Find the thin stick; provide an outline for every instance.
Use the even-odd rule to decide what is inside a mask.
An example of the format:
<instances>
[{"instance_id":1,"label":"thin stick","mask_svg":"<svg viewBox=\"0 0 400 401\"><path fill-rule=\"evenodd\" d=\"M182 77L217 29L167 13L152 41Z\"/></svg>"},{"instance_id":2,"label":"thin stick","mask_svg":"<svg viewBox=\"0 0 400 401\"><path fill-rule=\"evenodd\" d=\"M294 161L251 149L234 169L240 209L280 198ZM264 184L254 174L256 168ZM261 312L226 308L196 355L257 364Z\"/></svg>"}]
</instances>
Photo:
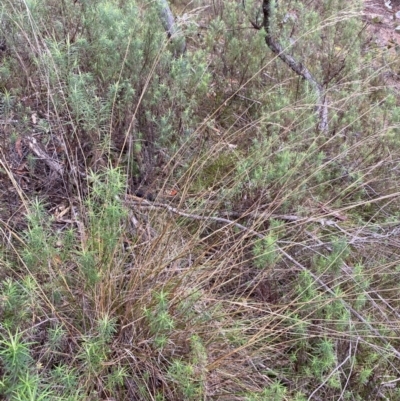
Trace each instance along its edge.
<instances>
[{"instance_id":1,"label":"thin stick","mask_svg":"<svg viewBox=\"0 0 400 401\"><path fill-rule=\"evenodd\" d=\"M263 240L266 236L254 230L236 222L225 218L210 216L204 216L196 214L187 213L168 205L156 202L153 203L139 197L131 196L133 201L126 200L126 206L135 206L152 208L157 209L165 209L172 213L176 214L180 216L190 218L196 220L214 221L219 223L223 223L229 226L234 226L255 236ZM350 312L360 321L369 328L370 331L386 345L395 356L400 359L400 352L395 349L386 338L381 335L378 330L373 327L363 316L342 299L340 299L341 302L346 309ZM308 269L296 260L279 246L277 248L283 256L293 263L297 267L311 275L315 282L328 293L336 297L335 292L318 277Z\"/></svg>"},{"instance_id":2,"label":"thin stick","mask_svg":"<svg viewBox=\"0 0 400 401\"><path fill-rule=\"evenodd\" d=\"M319 119L319 130L326 133L329 129L328 122L328 106L326 97L322 85L318 82L307 68L301 63L295 60L291 55L286 53L282 46L273 38L271 30L271 23L272 7L271 0L263 0L263 13L264 17L262 26L263 26L266 33L265 41L269 48L286 64L298 75L310 83L317 95L316 108Z\"/></svg>"}]
</instances>

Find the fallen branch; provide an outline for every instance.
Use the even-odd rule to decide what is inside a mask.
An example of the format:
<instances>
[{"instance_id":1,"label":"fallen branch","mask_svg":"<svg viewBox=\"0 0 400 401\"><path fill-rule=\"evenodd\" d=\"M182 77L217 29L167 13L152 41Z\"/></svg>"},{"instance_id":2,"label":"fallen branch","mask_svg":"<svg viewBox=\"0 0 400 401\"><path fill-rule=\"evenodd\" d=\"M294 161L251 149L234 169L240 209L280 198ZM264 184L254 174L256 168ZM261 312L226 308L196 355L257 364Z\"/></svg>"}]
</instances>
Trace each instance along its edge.
<instances>
[{"instance_id":1,"label":"fallen branch","mask_svg":"<svg viewBox=\"0 0 400 401\"><path fill-rule=\"evenodd\" d=\"M63 166L57 161L51 158L33 136L25 136L28 142L30 148L35 154L38 158L44 161L51 170L56 172L57 173L61 176L63 176L64 170Z\"/></svg>"},{"instance_id":2,"label":"fallen branch","mask_svg":"<svg viewBox=\"0 0 400 401\"><path fill-rule=\"evenodd\" d=\"M157 209L164 209L180 216L190 218L195 220L212 221L225 224L228 226L233 226L254 236L261 239L265 239L265 235L234 221L225 218L188 213L166 204L155 202L150 202L142 198L130 195L125 201L126 206L133 206ZM400 352L396 350L386 338L376 329L358 312L342 299L339 299L345 308L371 331L376 337L380 339L393 354L400 360ZM301 270L307 272L322 289L334 297L338 298L334 291L317 276L295 259L283 249L279 245L277 248L282 255L288 260ZM289 221L292 221L294 216L290 216ZM337 226L336 222L333 226Z\"/></svg>"},{"instance_id":3,"label":"fallen branch","mask_svg":"<svg viewBox=\"0 0 400 401\"><path fill-rule=\"evenodd\" d=\"M182 33L176 23L174 17L167 0L157 0L160 16L163 26L168 36L176 47L175 51L175 55L179 56L184 54L186 50L186 42L184 37Z\"/></svg>"},{"instance_id":4,"label":"fallen branch","mask_svg":"<svg viewBox=\"0 0 400 401\"><path fill-rule=\"evenodd\" d=\"M188 213L164 203L156 202L144 198L140 196L129 195L125 202L129 206L134 205L143 208L164 209L172 213L195 220L211 221L237 227L237 228L250 232L255 235L263 237L263 235L231 219L244 219L248 218L255 219L261 222L272 219L285 221L289 223L296 223L300 224L315 223L325 227L331 227L342 233L346 238L349 245L355 245L369 243L397 238L400 232L400 226L394 225L391 230L381 234L371 231L363 231L357 230L358 234L354 234L342 228L337 222L332 219L321 217L305 217L294 215L276 214L265 211L258 212L254 211L237 212L231 211L219 211L220 215L224 215L225 217L207 215L206 209L203 214L194 214ZM320 241L317 237L306 231L306 234L318 243L318 246L323 246L329 249L331 244ZM359 234L365 234L362 236Z\"/></svg>"},{"instance_id":5,"label":"fallen branch","mask_svg":"<svg viewBox=\"0 0 400 401\"><path fill-rule=\"evenodd\" d=\"M131 195L130 198L134 200L126 200L126 204L129 206L133 204L133 205L141 207L157 209L164 209L170 212L178 215L182 217L186 217L195 220L212 221L224 224L228 226L233 226L238 228L244 231L250 232L254 235L259 235L257 232L241 224L231 220L225 218L210 216L204 216L196 214L187 213L180 210L169 205L161 203L155 202L150 202L142 198L135 196Z\"/></svg>"},{"instance_id":6,"label":"fallen branch","mask_svg":"<svg viewBox=\"0 0 400 401\"><path fill-rule=\"evenodd\" d=\"M273 2L270 0L263 0L263 20L262 25L258 25L252 22L253 28L260 29L263 27L266 33L265 41L269 48L287 65L298 75L310 83L314 90L317 96L316 109L318 115L319 121L318 127L320 131L327 132L329 128L328 123L328 106L326 96L322 85L318 82L307 68L301 63L295 60L293 56L287 54L285 50L273 37L271 26L271 17L273 12L272 7Z\"/></svg>"}]
</instances>

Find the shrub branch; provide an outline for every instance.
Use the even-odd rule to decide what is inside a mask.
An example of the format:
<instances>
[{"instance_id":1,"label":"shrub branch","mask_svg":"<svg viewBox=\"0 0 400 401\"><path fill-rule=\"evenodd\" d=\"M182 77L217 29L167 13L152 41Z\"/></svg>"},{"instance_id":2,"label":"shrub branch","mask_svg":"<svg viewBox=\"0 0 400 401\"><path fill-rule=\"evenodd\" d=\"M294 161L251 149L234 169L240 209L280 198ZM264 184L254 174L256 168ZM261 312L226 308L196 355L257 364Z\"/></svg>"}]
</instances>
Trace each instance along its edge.
<instances>
[{"instance_id":1,"label":"shrub branch","mask_svg":"<svg viewBox=\"0 0 400 401\"><path fill-rule=\"evenodd\" d=\"M185 39L176 22L173 14L167 0L158 0L159 11L161 20L164 28L167 33L169 39L177 41L176 57L184 54L186 50L186 43Z\"/></svg>"},{"instance_id":2,"label":"shrub branch","mask_svg":"<svg viewBox=\"0 0 400 401\"><path fill-rule=\"evenodd\" d=\"M311 73L306 66L299 62L292 56L285 51L280 43L274 39L271 26L272 7L271 0L263 0L263 4L262 8L263 12L263 23L260 25L251 21L254 28L259 29L263 28L266 33L265 41L269 48L287 65L298 75L310 83L314 90L317 96L316 109L318 115L319 121L318 127L320 131L327 132L329 128L328 123L328 105L326 97L323 87L315 78Z\"/></svg>"}]
</instances>

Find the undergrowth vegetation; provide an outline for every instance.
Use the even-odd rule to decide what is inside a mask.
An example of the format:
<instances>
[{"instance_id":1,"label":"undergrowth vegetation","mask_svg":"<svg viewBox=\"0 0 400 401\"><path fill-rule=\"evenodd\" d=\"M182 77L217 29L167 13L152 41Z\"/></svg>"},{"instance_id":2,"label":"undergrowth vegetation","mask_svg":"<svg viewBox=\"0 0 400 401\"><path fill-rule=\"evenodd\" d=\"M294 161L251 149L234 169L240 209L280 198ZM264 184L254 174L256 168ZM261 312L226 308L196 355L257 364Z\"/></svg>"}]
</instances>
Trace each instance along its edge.
<instances>
[{"instance_id":1,"label":"undergrowth vegetation","mask_svg":"<svg viewBox=\"0 0 400 401\"><path fill-rule=\"evenodd\" d=\"M19 0L0 3L1 190L0 329L0 398L7 400L214 400L275 401L400 399L399 281L400 276L399 211L400 108L396 88L387 81L389 64L382 64L362 17L363 2L331 0L272 2L271 30L285 51L310 71L323 88L328 107L328 130L319 129L315 90L267 47L260 1L170 1L176 15L179 37L168 37L162 25L161 1L129 0ZM184 36L187 50L181 55L176 49Z\"/></svg>"}]
</instances>

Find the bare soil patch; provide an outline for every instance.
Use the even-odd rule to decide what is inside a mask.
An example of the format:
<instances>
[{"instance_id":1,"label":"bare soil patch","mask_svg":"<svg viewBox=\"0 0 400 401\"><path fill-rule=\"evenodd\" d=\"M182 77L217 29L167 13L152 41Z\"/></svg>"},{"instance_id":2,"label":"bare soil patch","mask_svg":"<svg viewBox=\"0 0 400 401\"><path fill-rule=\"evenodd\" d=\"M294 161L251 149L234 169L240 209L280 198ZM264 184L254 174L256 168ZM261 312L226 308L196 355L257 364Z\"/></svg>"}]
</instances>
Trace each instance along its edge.
<instances>
[{"instance_id":1,"label":"bare soil patch","mask_svg":"<svg viewBox=\"0 0 400 401\"><path fill-rule=\"evenodd\" d=\"M400 45L400 32L396 33L396 27L400 25L400 18L396 18L396 13L400 12L400 1L370 0L366 0L365 15L366 19L369 23L368 29L375 43L381 46L389 46L392 44L396 44Z\"/></svg>"}]
</instances>

